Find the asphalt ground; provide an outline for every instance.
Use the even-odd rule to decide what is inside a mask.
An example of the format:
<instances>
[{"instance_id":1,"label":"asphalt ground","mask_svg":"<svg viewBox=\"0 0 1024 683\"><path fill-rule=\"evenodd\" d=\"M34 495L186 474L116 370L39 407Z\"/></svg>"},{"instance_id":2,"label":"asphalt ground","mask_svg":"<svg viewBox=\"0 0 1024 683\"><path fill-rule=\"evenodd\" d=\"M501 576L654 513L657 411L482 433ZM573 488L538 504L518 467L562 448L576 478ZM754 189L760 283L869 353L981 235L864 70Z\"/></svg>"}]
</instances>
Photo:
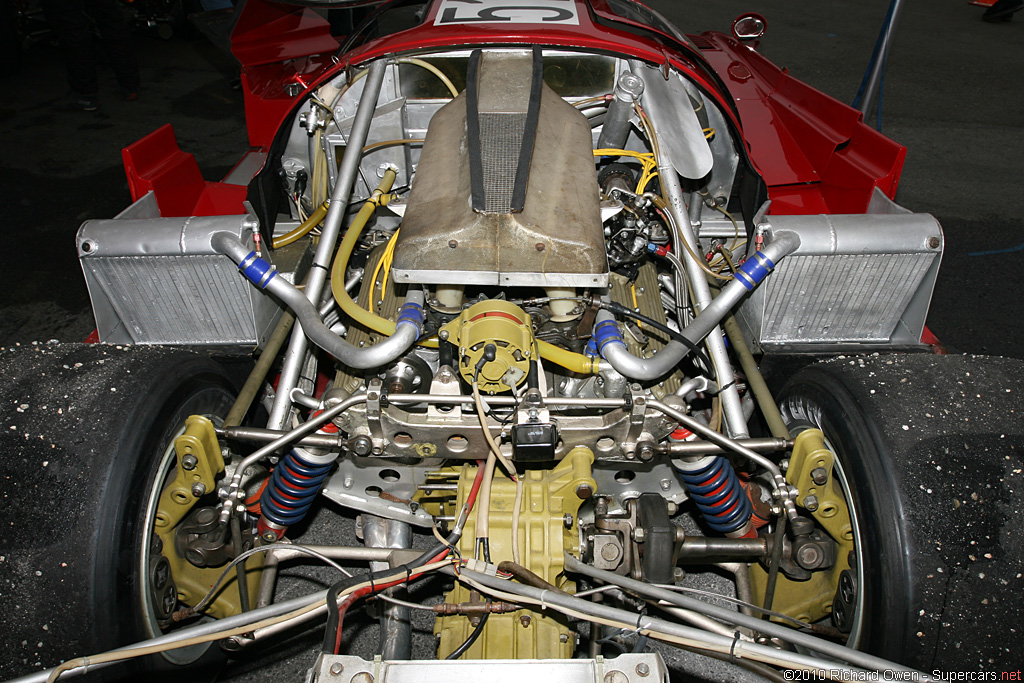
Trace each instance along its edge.
<instances>
[{"instance_id":1,"label":"asphalt ground","mask_svg":"<svg viewBox=\"0 0 1024 683\"><path fill-rule=\"evenodd\" d=\"M168 42L142 33L137 38L143 81L142 98L135 102L122 101L111 71L101 71L101 109L94 113L63 113L52 109L67 89L59 56L47 43L33 45L16 69L12 61L0 76L0 215L5 220L0 269L4 282L0 308L0 346L55 338L65 341L83 340L94 326L73 242L77 228L86 219L112 217L130 202L119 150L166 122L174 125L181 147L195 155L208 180L224 176L247 148L241 93L230 86L237 67L200 36L180 33ZM1024 88L1024 16L1005 24L983 24L980 9L962 0L908 0L886 68L881 120L883 132L909 148L897 200L909 209L935 214L945 228L946 250L928 325L943 342L957 351L1024 357L1024 319L1020 302L1024 277L1024 188ZM885 13L886 2L770 0L755 8L768 18L768 32L758 49L793 75L846 102L852 101ZM725 0L701 4L651 0L653 4L686 32L727 30L733 18L753 3ZM314 638L297 638L276 649L276 665L244 657L230 667L236 678L298 681L313 659L308 646ZM308 520L309 529L323 542L352 543L323 514ZM295 575L291 590L304 592L321 586L328 576ZM367 628L352 637L372 639L377 634Z\"/></svg>"}]
</instances>

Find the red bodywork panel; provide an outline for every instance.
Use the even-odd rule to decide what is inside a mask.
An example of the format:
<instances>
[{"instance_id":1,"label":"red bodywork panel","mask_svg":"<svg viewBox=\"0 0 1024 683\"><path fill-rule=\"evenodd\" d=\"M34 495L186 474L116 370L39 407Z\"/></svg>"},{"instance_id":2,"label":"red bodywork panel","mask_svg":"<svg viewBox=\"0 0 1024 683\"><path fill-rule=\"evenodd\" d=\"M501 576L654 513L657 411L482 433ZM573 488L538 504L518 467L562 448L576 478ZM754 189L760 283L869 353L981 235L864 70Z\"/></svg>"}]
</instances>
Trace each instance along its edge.
<instances>
[{"instance_id":1,"label":"red bodywork panel","mask_svg":"<svg viewBox=\"0 0 1024 683\"><path fill-rule=\"evenodd\" d=\"M894 199L907 149L863 123L859 111L793 78L756 52L733 38L720 33L707 33L696 37L705 58L716 70L731 92L742 121L744 137L750 156L768 186L774 214L865 213L875 186Z\"/></svg>"},{"instance_id":2,"label":"red bodywork panel","mask_svg":"<svg viewBox=\"0 0 1024 683\"><path fill-rule=\"evenodd\" d=\"M267 149L298 99L342 69L389 55L464 46L493 45L550 45L617 54L672 67L686 74L714 98L744 139L752 162L767 184L774 214L857 213L865 211L875 186L894 197L906 149L865 125L858 111L794 79L752 49L721 32L690 37L702 53L670 49L654 36L631 32L624 21L619 27L610 23L615 16L604 0L577 0L578 25L475 22L434 26L438 5L431 8L420 26L367 42L333 63L332 54L338 47L326 20L307 8L286 5L266 0L246 0L241 6L232 37L232 51L241 62L249 140L253 148ZM131 153L147 160L135 166L159 167L158 182L174 168L177 189L178 198L164 199L177 209L193 199L196 210L213 189L186 163L171 136L167 160L153 160L160 150ZM148 177L146 172L128 170L133 189ZM705 60L729 89L725 94L705 65ZM297 84L303 92L289 96L288 85Z\"/></svg>"},{"instance_id":3,"label":"red bodywork panel","mask_svg":"<svg viewBox=\"0 0 1024 683\"><path fill-rule=\"evenodd\" d=\"M154 193L161 217L175 217L202 215L230 215L243 213L247 187L204 180L193 155L179 150L173 129L169 123L122 150L122 154L132 199L136 201L150 191Z\"/></svg>"},{"instance_id":4,"label":"red bodywork panel","mask_svg":"<svg viewBox=\"0 0 1024 683\"><path fill-rule=\"evenodd\" d=\"M287 93L288 84L298 84L302 93L331 63L330 57L340 46L331 34L328 21L310 9L263 0L246 0L237 10L238 16L231 35L231 51L242 66L241 73L250 146L268 147L296 98Z\"/></svg>"}]
</instances>

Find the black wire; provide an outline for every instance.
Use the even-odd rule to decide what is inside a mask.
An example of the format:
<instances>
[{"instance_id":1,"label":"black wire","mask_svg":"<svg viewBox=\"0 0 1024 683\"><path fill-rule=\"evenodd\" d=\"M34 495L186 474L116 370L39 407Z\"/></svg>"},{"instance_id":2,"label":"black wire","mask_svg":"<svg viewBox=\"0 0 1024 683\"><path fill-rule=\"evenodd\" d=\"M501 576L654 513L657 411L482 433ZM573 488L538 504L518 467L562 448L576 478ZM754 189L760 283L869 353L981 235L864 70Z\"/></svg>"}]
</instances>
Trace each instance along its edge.
<instances>
[{"instance_id":1,"label":"black wire","mask_svg":"<svg viewBox=\"0 0 1024 683\"><path fill-rule=\"evenodd\" d=\"M446 544L437 543L414 560L394 568L389 568L374 572L344 578L331 586L327 593L328 617L322 651L326 654L333 654L340 624L337 599L339 594L346 589L368 580L372 582L392 575L398 571L405 571L408 577L412 571L428 563L434 557L456 545L461 537L461 532L452 532L446 539Z\"/></svg>"},{"instance_id":2,"label":"black wire","mask_svg":"<svg viewBox=\"0 0 1024 683\"><path fill-rule=\"evenodd\" d=\"M713 372L711 362L702 348L678 332L655 320L612 301L613 302L599 302L602 307L614 313L633 318L668 335L671 339L684 345L697 357L705 373L709 374Z\"/></svg>"},{"instance_id":3,"label":"black wire","mask_svg":"<svg viewBox=\"0 0 1024 683\"><path fill-rule=\"evenodd\" d=\"M486 611L482 616L474 629L466 640L455 650L446 657L446 660L456 660L468 650L476 641L480 636L486 623L490 613Z\"/></svg>"}]
</instances>

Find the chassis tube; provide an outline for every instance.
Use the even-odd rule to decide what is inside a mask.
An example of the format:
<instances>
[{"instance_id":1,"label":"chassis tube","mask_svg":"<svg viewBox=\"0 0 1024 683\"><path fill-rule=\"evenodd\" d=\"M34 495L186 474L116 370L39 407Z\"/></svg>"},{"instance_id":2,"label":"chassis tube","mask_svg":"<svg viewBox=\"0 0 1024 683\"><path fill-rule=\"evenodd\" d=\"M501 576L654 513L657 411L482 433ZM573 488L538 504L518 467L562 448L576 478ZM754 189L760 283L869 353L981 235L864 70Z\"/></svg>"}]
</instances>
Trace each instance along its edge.
<instances>
[{"instance_id":1,"label":"chassis tube","mask_svg":"<svg viewBox=\"0 0 1024 683\"><path fill-rule=\"evenodd\" d=\"M380 653L384 660L411 660L412 617L410 608L389 602L382 607L380 619ZM412 544L412 527L407 523L364 513L362 517L364 541L368 549L409 549ZM388 569L388 561L370 561L370 571ZM398 587L386 590L390 596L404 590Z\"/></svg>"},{"instance_id":2,"label":"chassis tube","mask_svg":"<svg viewBox=\"0 0 1024 683\"><path fill-rule=\"evenodd\" d=\"M359 103L322 229L322 233L307 281L305 291L309 301L318 303L325 282L329 266L351 194L363 148L365 144L386 70L386 61L381 59L370 65L362 96ZM267 426L272 429L284 428L292 405L289 391L297 385L302 365L307 352L308 341L298 321L284 356L278 388Z\"/></svg>"},{"instance_id":3,"label":"chassis tube","mask_svg":"<svg viewBox=\"0 0 1024 683\"><path fill-rule=\"evenodd\" d=\"M647 583L595 568L580 561L567 552L564 557L566 570L594 578L639 594L666 601L674 605L726 620L731 623L774 637L856 666L878 671L889 670L907 672L915 671L890 661L831 642L769 621L722 609L692 598ZM556 604L554 600L546 598L549 603ZM478 576L475 572L474 579Z\"/></svg>"}]
</instances>

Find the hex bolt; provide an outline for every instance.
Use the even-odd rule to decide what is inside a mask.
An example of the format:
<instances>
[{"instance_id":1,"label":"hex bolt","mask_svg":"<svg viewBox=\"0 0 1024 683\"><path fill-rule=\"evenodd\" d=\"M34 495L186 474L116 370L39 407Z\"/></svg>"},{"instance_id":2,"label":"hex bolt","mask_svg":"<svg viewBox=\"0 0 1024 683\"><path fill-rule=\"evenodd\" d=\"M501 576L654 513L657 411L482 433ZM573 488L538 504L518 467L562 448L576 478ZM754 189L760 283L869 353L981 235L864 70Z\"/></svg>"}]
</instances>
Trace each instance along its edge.
<instances>
[{"instance_id":1,"label":"hex bolt","mask_svg":"<svg viewBox=\"0 0 1024 683\"><path fill-rule=\"evenodd\" d=\"M653 459L656 453L654 445L649 442L641 442L637 447L636 454L639 459L644 462L647 462Z\"/></svg>"},{"instance_id":2,"label":"hex bolt","mask_svg":"<svg viewBox=\"0 0 1024 683\"><path fill-rule=\"evenodd\" d=\"M588 484L581 484L575 488L575 493L580 500L589 499L593 495L593 491L592 487Z\"/></svg>"},{"instance_id":3,"label":"hex bolt","mask_svg":"<svg viewBox=\"0 0 1024 683\"><path fill-rule=\"evenodd\" d=\"M519 619L520 623L524 628L528 628L532 621L531 617L528 615L522 615Z\"/></svg>"},{"instance_id":4,"label":"hex bolt","mask_svg":"<svg viewBox=\"0 0 1024 683\"><path fill-rule=\"evenodd\" d=\"M193 497L198 498L202 496L206 493L206 489L205 485L201 482L197 482L192 485L191 489L191 493Z\"/></svg>"},{"instance_id":5,"label":"hex bolt","mask_svg":"<svg viewBox=\"0 0 1024 683\"><path fill-rule=\"evenodd\" d=\"M633 540L639 543L644 541L645 536L645 532L643 527L636 527L632 533Z\"/></svg>"},{"instance_id":6,"label":"hex bolt","mask_svg":"<svg viewBox=\"0 0 1024 683\"><path fill-rule=\"evenodd\" d=\"M804 508L811 512L817 511L819 505L819 501L815 495L810 495L805 497L804 502Z\"/></svg>"},{"instance_id":7,"label":"hex bolt","mask_svg":"<svg viewBox=\"0 0 1024 683\"><path fill-rule=\"evenodd\" d=\"M190 471L195 469L198 463L198 459L194 455L190 454L186 454L181 461L181 467L186 470Z\"/></svg>"},{"instance_id":8,"label":"hex bolt","mask_svg":"<svg viewBox=\"0 0 1024 683\"><path fill-rule=\"evenodd\" d=\"M373 446L371 439L364 435L360 435L350 441L350 448L357 456L364 456L372 452Z\"/></svg>"},{"instance_id":9,"label":"hex bolt","mask_svg":"<svg viewBox=\"0 0 1024 683\"><path fill-rule=\"evenodd\" d=\"M811 470L811 477L814 483L818 485L823 485L827 482L828 478L828 472L823 468L819 467Z\"/></svg>"},{"instance_id":10,"label":"hex bolt","mask_svg":"<svg viewBox=\"0 0 1024 683\"><path fill-rule=\"evenodd\" d=\"M661 489L664 491L668 491L671 487L671 481L668 479L662 479L659 484Z\"/></svg>"},{"instance_id":11,"label":"hex bolt","mask_svg":"<svg viewBox=\"0 0 1024 683\"><path fill-rule=\"evenodd\" d=\"M636 673L640 676L644 677L648 676L650 672L650 668L646 663L640 662L635 668Z\"/></svg>"},{"instance_id":12,"label":"hex bolt","mask_svg":"<svg viewBox=\"0 0 1024 683\"><path fill-rule=\"evenodd\" d=\"M573 525L574 519L572 514L566 513L563 517L563 524L567 529L571 529Z\"/></svg>"},{"instance_id":13,"label":"hex bolt","mask_svg":"<svg viewBox=\"0 0 1024 683\"><path fill-rule=\"evenodd\" d=\"M779 463L779 467L782 472L786 472L790 465L790 461L787 457L787 459L782 459Z\"/></svg>"},{"instance_id":14,"label":"hex bolt","mask_svg":"<svg viewBox=\"0 0 1024 683\"><path fill-rule=\"evenodd\" d=\"M566 643L569 641L569 637L567 633L563 633L559 634L559 639L560 643Z\"/></svg>"},{"instance_id":15,"label":"hex bolt","mask_svg":"<svg viewBox=\"0 0 1024 683\"><path fill-rule=\"evenodd\" d=\"M344 670L343 664L339 662L336 662L331 665L329 670L332 675L340 675Z\"/></svg>"}]
</instances>

